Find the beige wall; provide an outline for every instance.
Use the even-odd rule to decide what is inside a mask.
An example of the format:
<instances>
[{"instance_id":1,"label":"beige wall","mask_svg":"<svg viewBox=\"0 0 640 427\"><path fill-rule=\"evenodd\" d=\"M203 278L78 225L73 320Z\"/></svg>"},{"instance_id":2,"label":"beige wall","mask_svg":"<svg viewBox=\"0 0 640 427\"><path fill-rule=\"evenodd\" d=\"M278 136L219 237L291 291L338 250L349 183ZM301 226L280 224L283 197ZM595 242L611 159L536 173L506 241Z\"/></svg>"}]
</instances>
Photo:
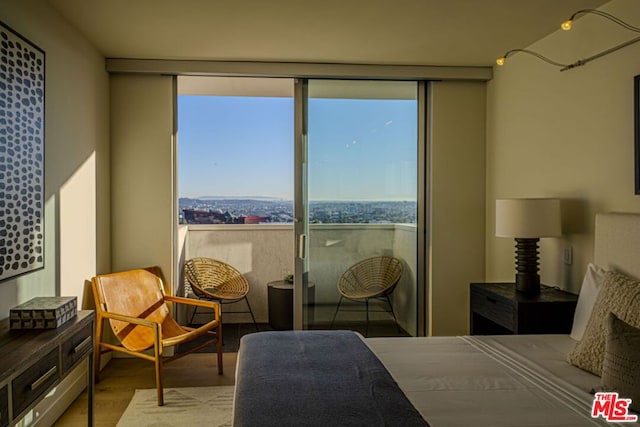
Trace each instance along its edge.
<instances>
[{"instance_id":1,"label":"beige wall","mask_svg":"<svg viewBox=\"0 0 640 427\"><path fill-rule=\"evenodd\" d=\"M393 255L404 261L404 271L399 283L391 296L394 311L398 322L410 335L417 336L417 314L418 306L417 301L418 297L417 280L418 265L416 253L417 247L417 238L418 234L417 227L413 224L396 224L394 232L392 250Z\"/></svg>"},{"instance_id":2,"label":"beige wall","mask_svg":"<svg viewBox=\"0 0 640 427\"><path fill-rule=\"evenodd\" d=\"M482 280L484 276L485 198L485 124L486 84L481 82L451 82L435 82L431 84L430 151L430 172L431 194L430 209L429 286L429 329L431 335L456 335L468 333L469 319L469 282Z\"/></svg>"},{"instance_id":3,"label":"beige wall","mask_svg":"<svg viewBox=\"0 0 640 427\"><path fill-rule=\"evenodd\" d=\"M640 73L640 42L578 68L563 72L526 54L517 54L509 58L505 66L496 68L493 80L488 85L486 234L487 245L486 280L512 281L514 274L514 245L512 240L495 238L495 199L515 197L560 197L563 201L563 239L543 239L541 243L541 278L544 284L557 285L577 293L588 262L593 259L593 233L595 213L610 211L640 212L640 196L634 196L633 76ZM621 28L600 16L586 15L577 20L571 32L558 31L528 47L557 61L569 63L591 55L639 35ZM637 0L614 0L601 9L637 26L640 22L640 10ZM564 246L573 247L573 265L563 265L561 254Z\"/></svg>"},{"instance_id":4,"label":"beige wall","mask_svg":"<svg viewBox=\"0 0 640 427\"><path fill-rule=\"evenodd\" d=\"M77 296L81 307L91 306L90 298L85 298L84 280L110 269L109 160L109 142L108 79L102 55L71 27L44 0L24 0L16 1L0 0L0 19L46 52L45 136L45 269L0 283L0 318L7 317L11 307L37 296ZM54 421L86 386L85 364L77 368L43 401L24 418L50 426Z\"/></svg>"},{"instance_id":5,"label":"beige wall","mask_svg":"<svg viewBox=\"0 0 640 427\"><path fill-rule=\"evenodd\" d=\"M173 109L174 101L173 78L167 76L111 75L111 123L112 269L117 271L154 265L160 266L170 286L172 286L175 269L173 265L174 227L174 180Z\"/></svg>"},{"instance_id":6,"label":"beige wall","mask_svg":"<svg viewBox=\"0 0 640 427\"><path fill-rule=\"evenodd\" d=\"M58 295L76 295L83 304L84 279L110 268L109 207L108 76L104 69L104 58L43 0L23 0L19 1L0 1L0 15L3 21L46 52L45 178L45 269L0 284L0 318L7 317L10 308L35 296Z\"/></svg>"}]
</instances>

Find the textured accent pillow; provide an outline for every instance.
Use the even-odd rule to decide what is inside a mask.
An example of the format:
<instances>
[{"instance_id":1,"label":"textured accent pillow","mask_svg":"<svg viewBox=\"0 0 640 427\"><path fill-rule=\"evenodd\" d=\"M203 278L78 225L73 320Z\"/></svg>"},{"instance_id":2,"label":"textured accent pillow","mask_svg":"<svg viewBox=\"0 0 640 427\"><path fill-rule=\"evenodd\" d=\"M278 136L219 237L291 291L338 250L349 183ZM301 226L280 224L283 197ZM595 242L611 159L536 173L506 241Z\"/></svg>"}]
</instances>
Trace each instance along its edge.
<instances>
[{"instance_id":1,"label":"textured accent pillow","mask_svg":"<svg viewBox=\"0 0 640 427\"><path fill-rule=\"evenodd\" d=\"M630 408L635 411L640 411L640 329L635 328L619 319L611 312L607 317L607 334L601 381L602 391L616 391L621 398L628 398L633 399Z\"/></svg>"},{"instance_id":2,"label":"textured accent pillow","mask_svg":"<svg viewBox=\"0 0 640 427\"><path fill-rule=\"evenodd\" d=\"M594 305L606 272L607 271L591 263L589 263L583 280L574 314L574 318L570 337L578 342L582 339Z\"/></svg>"},{"instance_id":3,"label":"textured accent pillow","mask_svg":"<svg viewBox=\"0 0 640 427\"><path fill-rule=\"evenodd\" d=\"M575 346L568 356L568 361L575 366L599 376L601 375L605 348L605 341L607 330L606 317L609 312L614 313L618 318L634 327L640 328L640 282L613 271L607 271L603 283L587 325L583 338Z\"/></svg>"}]
</instances>

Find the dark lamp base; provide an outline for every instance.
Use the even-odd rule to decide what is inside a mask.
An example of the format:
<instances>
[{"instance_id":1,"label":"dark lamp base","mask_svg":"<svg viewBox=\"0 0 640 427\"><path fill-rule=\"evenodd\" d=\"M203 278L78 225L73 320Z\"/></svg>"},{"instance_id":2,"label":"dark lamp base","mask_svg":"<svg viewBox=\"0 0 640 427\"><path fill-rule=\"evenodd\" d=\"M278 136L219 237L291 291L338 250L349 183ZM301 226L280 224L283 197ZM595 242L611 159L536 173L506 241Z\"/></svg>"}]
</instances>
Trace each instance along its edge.
<instances>
[{"instance_id":1,"label":"dark lamp base","mask_svg":"<svg viewBox=\"0 0 640 427\"><path fill-rule=\"evenodd\" d=\"M538 274L538 238L516 238L516 289L520 292L533 295L540 293L540 278Z\"/></svg>"},{"instance_id":2,"label":"dark lamp base","mask_svg":"<svg viewBox=\"0 0 640 427\"><path fill-rule=\"evenodd\" d=\"M540 293L540 278L538 274L534 275L516 274L516 291L524 293L530 295L536 295Z\"/></svg>"}]
</instances>

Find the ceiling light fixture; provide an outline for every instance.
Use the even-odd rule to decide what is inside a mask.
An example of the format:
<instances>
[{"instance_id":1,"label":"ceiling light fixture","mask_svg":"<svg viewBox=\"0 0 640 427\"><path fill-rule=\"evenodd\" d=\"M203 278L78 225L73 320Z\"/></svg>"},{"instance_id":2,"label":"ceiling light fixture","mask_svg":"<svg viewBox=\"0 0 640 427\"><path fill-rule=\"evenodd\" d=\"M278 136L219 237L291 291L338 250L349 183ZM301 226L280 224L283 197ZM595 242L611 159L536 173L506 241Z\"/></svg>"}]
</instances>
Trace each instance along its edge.
<instances>
[{"instance_id":1,"label":"ceiling light fixture","mask_svg":"<svg viewBox=\"0 0 640 427\"><path fill-rule=\"evenodd\" d=\"M561 28L566 31L568 31L572 29L573 20L580 15L589 13L598 15L610 20L615 23L631 31L640 32L640 28L633 26L618 18L606 12L601 11L596 9L582 9L572 14L570 18L566 21L561 24Z\"/></svg>"},{"instance_id":2,"label":"ceiling light fixture","mask_svg":"<svg viewBox=\"0 0 640 427\"><path fill-rule=\"evenodd\" d=\"M561 68L560 71L564 71L584 65L587 63L616 51L620 49L640 41L640 36L625 42L591 56L587 58L581 59L570 64L563 64L552 60L542 55L532 51L524 49L512 49L496 60L497 65L502 66L505 62L507 57L511 54L517 52L523 52L534 56L550 64ZM606 12L595 9L582 9L572 14L570 18L560 25L563 30L568 31L572 29L574 19L579 15L591 13L605 18L631 31L640 33L640 28L632 25Z\"/></svg>"},{"instance_id":3,"label":"ceiling light fixture","mask_svg":"<svg viewBox=\"0 0 640 427\"><path fill-rule=\"evenodd\" d=\"M565 64L554 61L536 52L530 50L524 49L513 49L508 51L501 57L496 60L496 64L500 66L504 65L508 57L515 53L520 52L526 53L530 55L534 56L552 65L559 67L566 67L570 64Z\"/></svg>"}]
</instances>

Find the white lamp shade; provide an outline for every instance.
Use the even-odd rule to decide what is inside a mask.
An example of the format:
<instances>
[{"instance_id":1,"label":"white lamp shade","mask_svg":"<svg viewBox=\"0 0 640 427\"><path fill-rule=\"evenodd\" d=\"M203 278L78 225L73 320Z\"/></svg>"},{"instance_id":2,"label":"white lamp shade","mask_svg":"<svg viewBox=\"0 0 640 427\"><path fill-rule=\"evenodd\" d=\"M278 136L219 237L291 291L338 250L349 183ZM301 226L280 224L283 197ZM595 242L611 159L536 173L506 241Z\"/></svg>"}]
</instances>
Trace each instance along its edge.
<instances>
[{"instance_id":1,"label":"white lamp shade","mask_svg":"<svg viewBox=\"0 0 640 427\"><path fill-rule=\"evenodd\" d=\"M561 212L559 199L535 198L528 198L526 199L500 199L496 200L496 236L501 237L526 238L536 238L561 236Z\"/></svg>"}]
</instances>

